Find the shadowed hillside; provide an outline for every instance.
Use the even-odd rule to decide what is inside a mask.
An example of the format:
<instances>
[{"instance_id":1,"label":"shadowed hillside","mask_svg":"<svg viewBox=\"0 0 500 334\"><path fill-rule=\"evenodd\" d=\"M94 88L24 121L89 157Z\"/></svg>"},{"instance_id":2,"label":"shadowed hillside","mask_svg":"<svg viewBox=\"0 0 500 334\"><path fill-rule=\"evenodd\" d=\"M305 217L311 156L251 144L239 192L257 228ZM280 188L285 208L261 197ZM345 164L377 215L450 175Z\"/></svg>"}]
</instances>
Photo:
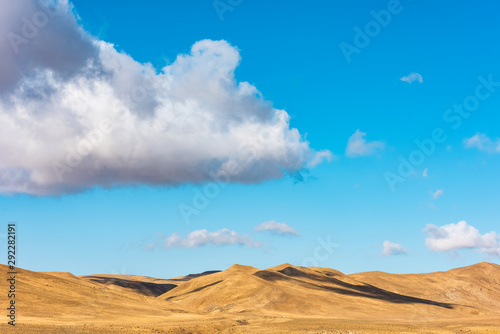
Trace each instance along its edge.
<instances>
[{"instance_id":1,"label":"shadowed hillside","mask_svg":"<svg viewBox=\"0 0 500 334\"><path fill-rule=\"evenodd\" d=\"M406 275L395 275L385 274L393 278L393 283L386 278L382 284L378 284L377 272L354 275L345 275L338 271L324 268L305 268L286 264L264 270L245 266L235 265L225 271L185 282L158 297L183 307L190 306L201 312L260 313L272 315L321 316L357 319L377 315L381 317L406 318L415 316L432 318L437 316L444 317L470 316L472 314L500 313L500 285L496 277L500 274L499 266L488 264L495 273L488 273L491 279L485 279L483 272L486 268L482 263L464 270L454 281L441 279L442 273L422 274L413 282L406 282ZM482 284L493 288L494 292L489 292L490 301L482 302L470 291L464 291L461 298L446 298L447 293L465 287L464 282L468 282L467 288L474 290ZM433 277L437 285L423 292L422 286L427 284ZM459 272L450 271L447 275L451 278ZM397 280L399 276L403 279L402 283ZM411 286L403 289L407 284Z\"/></svg>"},{"instance_id":2,"label":"shadowed hillside","mask_svg":"<svg viewBox=\"0 0 500 334\"><path fill-rule=\"evenodd\" d=\"M495 329L496 324L500 325L500 266L484 262L471 266L437 273L399 275L380 272L370 272L347 275L333 269L313 267L298 267L286 264L263 270L247 266L235 265L224 271L213 271L167 279L128 275L91 275L77 277L69 273L50 272L44 273L18 269L17 284L19 295L17 303L20 326L26 334L42 325L40 332L55 332L66 325L73 329L67 333L88 333L79 326L92 324L94 332L127 332L128 328L141 328L154 324L162 328L175 328L185 326L195 333L211 333L235 326L249 329L249 332L262 332L270 321L277 332L291 324L305 330L318 323L345 323L378 325L391 323L414 324L445 323L453 328L472 324ZM192 329L199 323L211 324L197 330ZM0 287L7 292L6 280L1 280ZM0 333L11 329L0 324ZM0 268L5 277L7 267L1 264ZM394 333L403 330L395 325Z\"/></svg>"}]
</instances>

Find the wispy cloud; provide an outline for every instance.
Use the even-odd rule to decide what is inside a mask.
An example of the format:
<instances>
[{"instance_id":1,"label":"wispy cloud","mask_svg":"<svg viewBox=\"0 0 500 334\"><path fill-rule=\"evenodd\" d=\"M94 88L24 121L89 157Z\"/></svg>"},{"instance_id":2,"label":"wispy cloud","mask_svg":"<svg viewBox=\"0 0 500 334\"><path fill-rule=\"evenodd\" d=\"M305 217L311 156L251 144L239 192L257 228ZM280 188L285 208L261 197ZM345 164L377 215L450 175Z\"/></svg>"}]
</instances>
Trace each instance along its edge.
<instances>
[{"instance_id":1,"label":"wispy cloud","mask_svg":"<svg viewBox=\"0 0 500 334\"><path fill-rule=\"evenodd\" d=\"M210 233L207 229L200 230L196 230L190 233L185 237L181 237L179 233L174 233L167 237L161 235L159 243L150 243L146 248L146 250L150 250L158 246L160 246L165 249L178 248L197 248L208 245L220 246L233 245L242 245L252 248L257 248L263 245L259 242L254 240L247 235L243 235L229 229L225 228Z\"/></svg>"},{"instance_id":2,"label":"wispy cloud","mask_svg":"<svg viewBox=\"0 0 500 334\"><path fill-rule=\"evenodd\" d=\"M463 249L471 249L479 252L486 253L492 256L500 257L500 249L499 236L494 231L481 235L480 233L476 228L466 223L466 221L461 221L456 224L452 224L444 225L439 227L429 223L423 231L427 234L427 237L425 243L428 248L434 251L452 251L452 252Z\"/></svg>"},{"instance_id":3,"label":"wispy cloud","mask_svg":"<svg viewBox=\"0 0 500 334\"><path fill-rule=\"evenodd\" d=\"M433 198L433 199L437 199L444 194L444 191L441 189L436 190L434 193L431 193Z\"/></svg>"},{"instance_id":4,"label":"wispy cloud","mask_svg":"<svg viewBox=\"0 0 500 334\"><path fill-rule=\"evenodd\" d=\"M384 241L382 247L383 245L383 249L381 254L382 256L401 255L405 255L409 252L406 248L399 244L388 241Z\"/></svg>"},{"instance_id":5,"label":"wispy cloud","mask_svg":"<svg viewBox=\"0 0 500 334\"><path fill-rule=\"evenodd\" d=\"M279 223L273 220L274 221L270 221L264 222L256 226L255 225L254 231L257 232L269 232L274 234L283 235L292 235L296 236L300 233L292 227L290 226L285 223Z\"/></svg>"},{"instance_id":6,"label":"wispy cloud","mask_svg":"<svg viewBox=\"0 0 500 334\"><path fill-rule=\"evenodd\" d=\"M383 150L385 146L384 142L376 141L369 142L364 139L367 133L361 132L359 129L349 138L345 152L347 156L351 157L362 156L366 156L371 155L375 153L379 150Z\"/></svg>"},{"instance_id":7,"label":"wispy cloud","mask_svg":"<svg viewBox=\"0 0 500 334\"><path fill-rule=\"evenodd\" d=\"M428 168L425 168L422 174L422 176L426 178L427 176L428 178Z\"/></svg>"},{"instance_id":8,"label":"wispy cloud","mask_svg":"<svg viewBox=\"0 0 500 334\"><path fill-rule=\"evenodd\" d=\"M479 150L484 151L490 153L500 153L500 139L498 138L495 140L490 139L487 135L481 133L477 133L470 138L466 138L464 141L465 148L476 148Z\"/></svg>"},{"instance_id":9,"label":"wispy cloud","mask_svg":"<svg viewBox=\"0 0 500 334\"><path fill-rule=\"evenodd\" d=\"M421 75L418 73L410 73L409 75L405 76L404 76L399 80L406 82L410 84L415 81L418 81L419 83L423 83L423 79Z\"/></svg>"},{"instance_id":10,"label":"wispy cloud","mask_svg":"<svg viewBox=\"0 0 500 334\"><path fill-rule=\"evenodd\" d=\"M313 153L312 155L312 159L308 162L307 166L312 168L323 162L325 160L329 162L336 157L331 153L331 151L325 149L321 151Z\"/></svg>"}]
</instances>

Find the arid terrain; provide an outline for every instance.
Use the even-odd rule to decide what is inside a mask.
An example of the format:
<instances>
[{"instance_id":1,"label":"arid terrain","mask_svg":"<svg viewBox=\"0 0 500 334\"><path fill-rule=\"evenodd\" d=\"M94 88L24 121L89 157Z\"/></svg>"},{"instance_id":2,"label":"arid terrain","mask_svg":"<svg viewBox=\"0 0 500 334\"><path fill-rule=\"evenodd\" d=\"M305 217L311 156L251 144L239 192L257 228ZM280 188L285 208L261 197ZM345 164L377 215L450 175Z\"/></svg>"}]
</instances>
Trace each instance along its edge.
<instances>
[{"instance_id":1,"label":"arid terrain","mask_svg":"<svg viewBox=\"0 0 500 334\"><path fill-rule=\"evenodd\" d=\"M169 279L165 279L128 275L101 275L75 276L69 273L53 272L35 272L18 268L16 291L17 321L15 328L8 325L5 317L0 326L0 333L263 333L482 333L500 333L500 265L484 262L471 266L437 273L397 275L380 272L369 272L346 275L333 269L313 267L298 267L286 264L263 270L237 264L224 271L215 271ZM1 264L2 278L0 288L7 293L7 267Z\"/></svg>"}]
</instances>

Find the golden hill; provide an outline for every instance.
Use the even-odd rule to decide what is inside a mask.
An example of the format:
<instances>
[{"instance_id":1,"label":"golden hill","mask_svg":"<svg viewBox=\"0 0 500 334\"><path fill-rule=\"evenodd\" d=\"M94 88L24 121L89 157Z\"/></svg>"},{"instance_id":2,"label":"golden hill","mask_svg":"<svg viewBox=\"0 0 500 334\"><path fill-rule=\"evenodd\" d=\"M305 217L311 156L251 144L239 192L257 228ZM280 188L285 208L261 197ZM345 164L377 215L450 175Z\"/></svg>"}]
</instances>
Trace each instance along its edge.
<instances>
[{"instance_id":1,"label":"golden hill","mask_svg":"<svg viewBox=\"0 0 500 334\"><path fill-rule=\"evenodd\" d=\"M500 266L484 262L471 266L437 273L400 275L380 272L370 272L347 275L333 269L312 267L298 267L286 264L263 270L247 266L235 265L222 272L208 272L169 279L162 279L131 275L91 275L77 277L69 273L44 273L18 269L17 290L18 330L24 333L60 332L65 333L133 333L151 332L164 333L209 333L237 331L276 333L281 332L313 333L344 328L377 333L415 332L410 329L452 332L457 328L490 333L500 332ZM0 333L14 331L5 321L0 327ZM7 281L2 279L0 288L7 292ZM2 278L6 276L7 266L1 265Z\"/></svg>"},{"instance_id":2,"label":"golden hill","mask_svg":"<svg viewBox=\"0 0 500 334\"><path fill-rule=\"evenodd\" d=\"M369 273L354 275L345 275L332 269L297 267L287 264L263 270L236 265L225 271L185 282L158 297L182 307L191 307L201 312L260 313L268 315L316 316L349 319L364 319L373 317L391 319L412 319L416 317L427 319L490 314L500 314L500 266L489 264L482 264L445 273L414 275L395 275L379 273Z\"/></svg>"}]
</instances>

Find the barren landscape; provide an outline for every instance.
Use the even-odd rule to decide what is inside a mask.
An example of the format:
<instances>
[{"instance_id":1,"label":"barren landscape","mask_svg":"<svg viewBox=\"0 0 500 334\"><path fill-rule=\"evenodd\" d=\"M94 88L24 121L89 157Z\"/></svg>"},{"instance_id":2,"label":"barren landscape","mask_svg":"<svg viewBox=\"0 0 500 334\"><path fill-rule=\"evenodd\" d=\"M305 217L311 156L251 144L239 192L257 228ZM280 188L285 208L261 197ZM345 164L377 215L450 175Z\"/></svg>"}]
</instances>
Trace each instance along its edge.
<instances>
[{"instance_id":1,"label":"barren landscape","mask_svg":"<svg viewBox=\"0 0 500 334\"><path fill-rule=\"evenodd\" d=\"M302 334L500 333L500 81L500 0L468 1L361 0L351 1L185 0L0 0L0 250L1 334L141 334L293 333Z\"/></svg>"},{"instance_id":2,"label":"barren landscape","mask_svg":"<svg viewBox=\"0 0 500 334\"><path fill-rule=\"evenodd\" d=\"M380 272L369 272L346 275L333 269L314 267L301 267L285 264L264 270L236 264L224 271L214 271L168 279L128 275L99 275L75 276L69 273L55 272L36 272L18 269L16 303L18 316L16 327L9 326L5 320L0 327L1 333L230 333L500 333L500 265L483 262L471 266L448 271L425 274L391 274ZM6 280L1 279L2 290L8 291ZM8 268L2 264L2 277L6 277Z\"/></svg>"}]
</instances>

